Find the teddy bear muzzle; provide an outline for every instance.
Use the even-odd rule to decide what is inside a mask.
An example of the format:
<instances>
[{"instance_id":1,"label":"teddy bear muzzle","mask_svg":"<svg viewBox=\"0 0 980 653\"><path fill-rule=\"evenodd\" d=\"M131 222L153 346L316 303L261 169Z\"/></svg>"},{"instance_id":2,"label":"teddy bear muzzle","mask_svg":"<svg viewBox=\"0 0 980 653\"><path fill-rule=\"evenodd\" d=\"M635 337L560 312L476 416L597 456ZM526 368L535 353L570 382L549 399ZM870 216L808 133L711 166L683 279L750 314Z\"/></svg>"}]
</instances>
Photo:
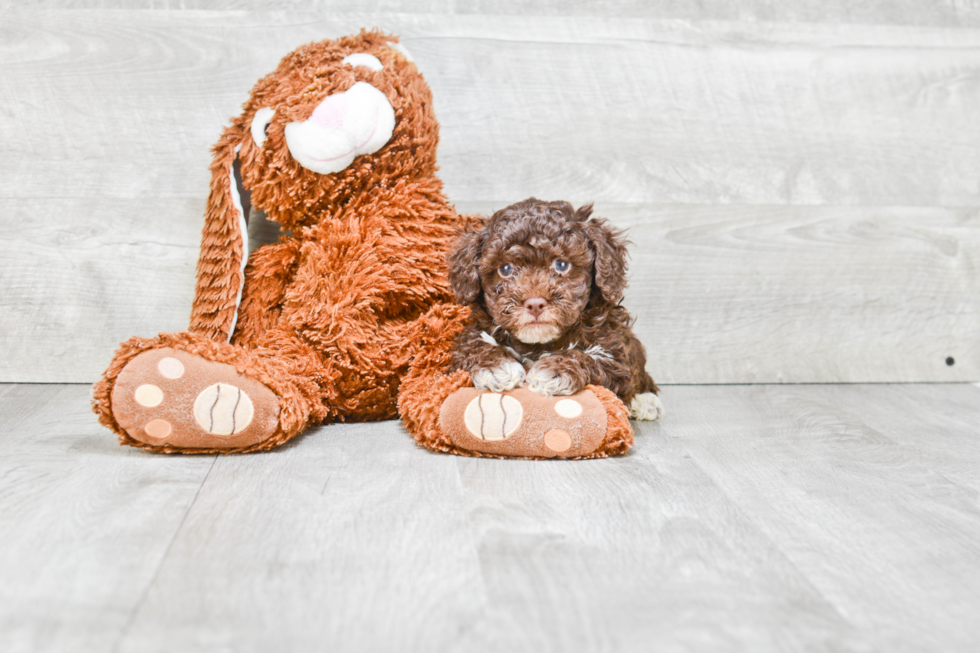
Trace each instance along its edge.
<instances>
[{"instance_id":1,"label":"teddy bear muzzle","mask_svg":"<svg viewBox=\"0 0 980 653\"><path fill-rule=\"evenodd\" d=\"M330 174L347 168L358 155L376 153L391 139L395 122L394 110L384 93L366 82L357 82L347 91L331 95L320 102L307 120L300 122L291 122L284 128L287 146L293 158L305 168L320 174Z\"/></svg>"}]
</instances>

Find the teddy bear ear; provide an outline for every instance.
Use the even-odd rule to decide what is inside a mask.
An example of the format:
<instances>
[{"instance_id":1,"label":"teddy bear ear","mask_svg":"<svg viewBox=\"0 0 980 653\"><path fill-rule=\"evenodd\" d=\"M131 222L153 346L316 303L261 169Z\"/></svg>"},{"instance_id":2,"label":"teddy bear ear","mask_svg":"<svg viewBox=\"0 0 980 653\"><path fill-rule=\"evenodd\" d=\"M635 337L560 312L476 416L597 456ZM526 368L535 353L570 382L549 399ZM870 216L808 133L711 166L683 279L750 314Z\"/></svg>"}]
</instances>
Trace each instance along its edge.
<instances>
[{"instance_id":1,"label":"teddy bear ear","mask_svg":"<svg viewBox=\"0 0 980 653\"><path fill-rule=\"evenodd\" d=\"M239 120L228 127L213 151L214 155L211 166L212 177L197 268L197 280L189 330L201 333L214 340L229 340L234 332L244 279L244 270L248 255L248 241L247 220L250 207L249 194L240 181L240 165L238 159L238 151L247 131Z\"/></svg>"},{"instance_id":2,"label":"teddy bear ear","mask_svg":"<svg viewBox=\"0 0 980 653\"><path fill-rule=\"evenodd\" d=\"M476 303L481 293L481 284L479 274L479 265L484 237L485 221L481 219L471 220L455 243L448 257L450 286L458 303L466 305Z\"/></svg>"},{"instance_id":3,"label":"teddy bear ear","mask_svg":"<svg viewBox=\"0 0 980 653\"><path fill-rule=\"evenodd\" d=\"M592 218L585 224L586 232L594 257L594 283L606 301L617 303L622 299L627 283L627 243L624 232L612 226L603 218ZM578 210L588 209L591 213L591 205Z\"/></svg>"}]
</instances>

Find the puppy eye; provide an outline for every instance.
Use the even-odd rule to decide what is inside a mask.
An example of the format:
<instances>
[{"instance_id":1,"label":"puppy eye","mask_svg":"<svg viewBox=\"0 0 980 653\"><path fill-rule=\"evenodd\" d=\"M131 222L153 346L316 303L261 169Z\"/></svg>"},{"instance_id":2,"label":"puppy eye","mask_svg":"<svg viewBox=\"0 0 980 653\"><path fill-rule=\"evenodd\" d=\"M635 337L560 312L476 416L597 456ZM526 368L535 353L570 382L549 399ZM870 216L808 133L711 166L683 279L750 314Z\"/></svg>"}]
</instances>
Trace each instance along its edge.
<instances>
[{"instance_id":1,"label":"puppy eye","mask_svg":"<svg viewBox=\"0 0 980 653\"><path fill-rule=\"evenodd\" d=\"M568 272L572 265L568 262L563 260L555 260L553 264L553 269L560 274L564 274Z\"/></svg>"},{"instance_id":2,"label":"puppy eye","mask_svg":"<svg viewBox=\"0 0 980 653\"><path fill-rule=\"evenodd\" d=\"M503 278L509 278L514 274L514 269L512 265L508 263L503 265L499 267L497 271L499 275Z\"/></svg>"}]
</instances>

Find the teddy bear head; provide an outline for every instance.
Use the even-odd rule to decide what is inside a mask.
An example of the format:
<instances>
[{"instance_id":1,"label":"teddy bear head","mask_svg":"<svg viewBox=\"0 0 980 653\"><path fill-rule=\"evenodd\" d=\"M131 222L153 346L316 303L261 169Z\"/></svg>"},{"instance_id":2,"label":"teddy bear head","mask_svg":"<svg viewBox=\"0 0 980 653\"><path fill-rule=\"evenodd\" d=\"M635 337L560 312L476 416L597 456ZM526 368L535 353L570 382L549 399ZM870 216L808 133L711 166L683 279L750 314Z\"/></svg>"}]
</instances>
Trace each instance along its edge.
<instances>
[{"instance_id":1,"label":"teddy bear head","mask_svg":"<svg viewBox=\"0 0 980 653\"><path fill-rule=\"evenodd\" d=\"M433 111L431 92L405 48L395 38L380 31L363 30L360 34L303 45L286 56L275 71L261 79L252 90L242 114L233 120L214 149L213 176L228 175L232 169L242 201L263 210L268 218L289 229L313 223L349 198L402 177L427 177L435 174L438 127Z\"/></svg>"}]
</instances>

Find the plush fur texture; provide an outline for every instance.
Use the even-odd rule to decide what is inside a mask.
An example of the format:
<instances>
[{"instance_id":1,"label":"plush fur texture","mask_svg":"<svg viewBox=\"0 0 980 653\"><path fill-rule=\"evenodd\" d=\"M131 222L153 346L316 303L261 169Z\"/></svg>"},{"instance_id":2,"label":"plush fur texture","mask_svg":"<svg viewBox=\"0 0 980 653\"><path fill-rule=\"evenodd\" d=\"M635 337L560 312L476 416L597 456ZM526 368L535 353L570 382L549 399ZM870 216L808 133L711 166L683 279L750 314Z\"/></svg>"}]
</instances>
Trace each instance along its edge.
<instances>
[{"instance_id":1,"label":"plush fur texture","mask_svg":"<svg viewBox=\"0 0 980 653\"><path fill-rule=\"evenodd\" d=\"M258 82L239 116L233 119L215 147L190 331L124 341L93 393L93 407L101 423L118 433L120 443L163 453L202 453L268 450L289 440L312 425L337 420L390 419L399 411L416 442L431 449L466 455L487 455L456 447L439 429L440 406L451 393L472 383L468 370L451 370L456 336L474 322L490 327L485 310L475 297L464 306L453 303L446 256L457 236L483 224L455 214L435 174L438 133L429 88L393 36L367 30L358 35L306 45L286 56L275 71ZM136 359L143 352L167 348L194 356L196 384L229 378L226 370L212 379L207 371L221 363L268 388L279 402L264 414L277 417L253 445L232 447L220 436L194 432L195 449L149 438L149 420L161 421L151 405L113 406L114 387L124 371L134 383L154 383ZM365 151L339 171L321 174L305 167L293 155L285 132L290 125L307 124L318 109L322 114L311 123L331 125L347 100L339 97L360 82L383 92L396 117L391 136L380 148L355 142L343 155ZM568 351L594 362L621 344L601 336L604 320L628 320L625 312L608 305L621 290L617 256L597 249L579 253L594 265L596 283L605 299L586 302L585 316L606 307L585 322L582 344L595 347ZM604 387L592 388L607 413L607 434L598 448L581 458L601 457L625 452L633 442L627 407ZM241 224L253 205L287 230L277 243L260 247L249 256ZM603 223L581 223L595 240L565 239L561 243L617 247L616 240L602 241ZM183 402L168 407L189 406L205 392L178 384ZM603 363L603 373L619 379L620 369ZM533 357L540 350L514 344ZM129 400L126 381L117 386ZM573 379L578 384L605 376Z\"/></svg>"},{"instance_id":2,"label":"plush fur texture","mask_svg":"<svg viewBox=\"0 0 980 653\"><path fill-rule=\"evenodd\" d=\"M451 339L439 345L418 336L423 324L443 321L456 307L437 308L453 299L446 276L446 253L463 223L447 201L435 173L438 132L429 88L412 62L388 44L398 39L377 31L302 46L285 57L274 72L256 83L241 115L234 118L214 148L211 188L205 218L190 332L125 341L94 390L94 408L102 423L117 432L122 443L165 452L185 450L143 443L121 429L114 418L111 394L114 381L127 362L144 349L167 346L230 365L270 387L280 398L280 423L276 433L251 449L267 449L287 441L311 424L333 421L395 418L399 381L424 346L450 348ZM320 175L301 166L290 154L284 132L288 124L306 120L326 97L345 91L358 82L367 82L383 93L397 116L391 139L376 152L359 156L341 172ZM242 275L242 257L246 256L231 169L240 170L241 204L256 206L291 233L253 252ZM274 109L260 145L252 135L253 117L262 109ZM344 58L357 53L370 54L384 65L381 70L344 63ZM228 451L217 437L213 446L191 452Z\"/></svg>"},{"instance_id":3,"label":"plush fur texture","mask_svg":"<svg viewBox=\"0 0 980 653\"><path fill-rule=\"evenodd\" d=\"M628 406L638 394L658 392L655 383L645 370L646 352L632 331L630 315L620 303L627 283L627 253L624 235L601 218L591 217L591 204L575 210L569 202L545 202L531 198L494 213L481 227L463 235L451 254L450 281L457 300L471 308L472 321L458 336L451 369L468 371L478 387L498 392L522 385L544 395L571 395L592 384L609 388Z\"/></svg>"}]
</instances>

